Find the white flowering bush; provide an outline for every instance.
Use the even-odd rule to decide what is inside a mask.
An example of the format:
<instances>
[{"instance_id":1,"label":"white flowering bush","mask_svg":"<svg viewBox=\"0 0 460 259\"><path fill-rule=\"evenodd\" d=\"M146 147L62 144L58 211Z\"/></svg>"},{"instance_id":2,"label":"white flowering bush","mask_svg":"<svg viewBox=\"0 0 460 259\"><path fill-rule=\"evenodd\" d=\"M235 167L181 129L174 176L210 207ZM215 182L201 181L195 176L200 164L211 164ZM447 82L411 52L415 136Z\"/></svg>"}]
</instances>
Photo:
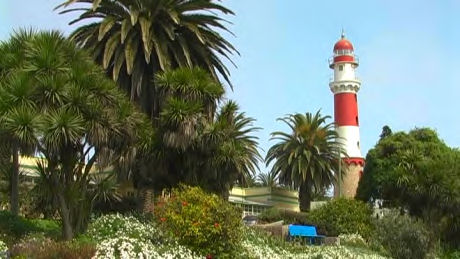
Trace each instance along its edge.
<instances>
[{"instance_id":1,"label":"white flowering bush","mask_svg":"<svg viewBox=\"0 0 460 259\"><path fill-rule=\"evenodd\" d=\"M252 229L246 229L245 238L243 242L243 250L241 258L271 258L276 259L293 258L318 259L316 258L329 259L345 259L349 258L358 259L379 259L384 257L368 249L343 246L311 246L301 245L293 243L285 242L276 238L270 237L260 231Z\"/></svg>"},{"instance_id":2,"label":"white flowering bush","mask_svg":"<svg viewBox=\"0 0 460 259\"><path fill-rule=\"evenodd\" d=\"M117 213L112 215L106 215L99 218L92 222L86 235L94 241L97 242L96 253L93 258L97 259L116 258L122 259L125 258L143 258L187 259L202 258L188 248L166 238L156 227L152 222L145 223L132 216L124 216Z\"/></svg>"},{"instance_id":3,"label":"white flowering bush","mask_svg":"<svg viewBox=\"0 0 460 259\"><path fill-rule=\"evenodd\" d=\"M123 259L137 258L142 259L160 258L167 259L188 259L203 258L196 255L189 249L176 243L172 243L167 245L155 245L147 241L142 241L134 238L122 237L108 239L103 241L97 245L97 251L93 259L114 259L112 258Z\"/></svg>"},{"instance_id":4,"label":"white flowering bush","mask_svg":"<svg viewBox=\"0 0 460 259\"><path fill-rule=\"evenodd\" d=\"M8 258L6 257L7 255L8 247L6 245L1 239L0 241L0 258Z\"/></svg>"},{"instance_id":5,"label":"white flowering bush","mask_svg":"<svg viewBox=\"0 0 460 259\"><path fill-rule=\"evenodd\" d=\"M354 233L356 234L343 234L339 235L340 243L341 245L360 246L367 246L367 243L361 235Z\"/></svg>"},{"instance_id":6,"label":"white flowering bush","mask_svg":"<svg viewBox=\"0 0 460 259\"><path fill-rule=\"evenodd\" d=\"M152 243L128 237L120 236L121 237L116 237L105 240L98 244L96 249L97 249L95 256L92 258L105 259L109 259L116 258L125 259L136 258L143 259L158 258L161 256L154 250L156 250Z\"/></svg>"},{"instance_id":7,"label":"white flowering bush","mask_svg":"<svg viewBox=\"0 0 460 259\"><path fill-rule=\"evenodd\" d=\"M132 238L140 240L148 240L155 243L159 243L163 236L160 230L153 225L153 223L142 223L136 218L132 216L125 216L118 214L110 214L98 218L90 224L86 235L94 241L99 242L104 240L111 239L119 237L125 237Z\"/></svg>"}]
</instances>

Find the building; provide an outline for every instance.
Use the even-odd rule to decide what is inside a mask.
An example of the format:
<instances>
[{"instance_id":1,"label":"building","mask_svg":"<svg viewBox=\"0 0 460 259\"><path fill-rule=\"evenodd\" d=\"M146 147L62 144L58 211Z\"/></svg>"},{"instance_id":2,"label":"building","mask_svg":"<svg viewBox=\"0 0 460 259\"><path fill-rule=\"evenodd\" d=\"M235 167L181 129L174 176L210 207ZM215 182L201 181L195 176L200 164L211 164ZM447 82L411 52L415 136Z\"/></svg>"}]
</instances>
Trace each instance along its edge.
<instances>
[{"instance_id":1,"label":"building","mask_svg":"<svg viewBox=\"0 0 460 259\"><path fill-rule=\"evenodd\" d=\"M229 202L233 203L243 208L243 217L249 215L258 215L262 212L270 208L276 208L282 210L287 210L299 212L298 191L285 189L278 187L273 188L271 187L253 187L247 188L237 187L233 187L231 191L230 190ZM327 202L311 202L311 208L314 209Z\"/></svg>"},{"instance_id":2,"label":"building","mask_svg":"<svg viewBox=\"0 0 460 259\"><path fill-rule=\"evenodd\" d=\"M334 75L329 84L330 89L334 95L334 119L337 132L345 150L347 157L342 156L345 166L345 174L342 179L335 188L335 196L342 196L352 198L355 196L359 180L362 174L364 165L364 159L361 153L360 146L360 139L358 109L357 94L361 86L361 81L356 76L355 71L359 64L358 60L354 53L354 49L352 43L346 39L343 32L340 40L335 43L333 50L333 56L329 62L330 68L334 70Z\"/></svg>"}]
</instances>

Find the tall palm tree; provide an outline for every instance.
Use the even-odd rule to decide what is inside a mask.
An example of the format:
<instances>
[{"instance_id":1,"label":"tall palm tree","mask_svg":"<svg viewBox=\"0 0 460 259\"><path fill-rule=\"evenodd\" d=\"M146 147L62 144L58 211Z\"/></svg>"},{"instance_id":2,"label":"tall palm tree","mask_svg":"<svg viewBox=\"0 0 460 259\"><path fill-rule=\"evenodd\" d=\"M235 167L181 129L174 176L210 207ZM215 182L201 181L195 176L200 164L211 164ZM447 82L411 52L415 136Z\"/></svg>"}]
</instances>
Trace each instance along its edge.
<instances>
[{"instance_id":1,"label":"tall palm tree","mask_svg":"<svg viewBox=\"0 0 460 259\"><path fill-rule=\"evenodd\" d=\"M336 132L332 123L327 124L326 120L331 117L328 116L322 117L319 111L314 116L311 113L290 115L279 120L288 125L291 131L287 133L278 131L272 133L272 140L279 141L267 151L266 162L267 165L274 161L271 172L278 175L281 183L283 183L299 190L299 195L300 211L309 211L311 201L313 188L317 190L330 186L335 180L334 171L337 172L338 158L338 151L345 155L340 143Z\"/></svg>"},{"instance_id":2,"label":"tall palm tree","mask_svg":"<svg viewBox=\"0 0 460 259\"><path fill-rule=\"evenodd\" d=\"M217 16L216 12L227 14L234 14L230 10L212 0L139 0L135 1L121 0L67 0L56 8L65 8L61 13L76 12L82 12L78 18L70 22L70 24L86 21L91 23L83 25L74 31L70 36L81 46L90 50L96 61L104 67L120 85L124 89L130 94L131 100L136 101L151 118L157 117L160 112L158 105L158 96L152 82L153 76L160 71L165 71L172 68L198 66L206 70L217 80L219 74L229 83L229 72L219 57L224 57L230 60L230 55L237 52L233 46L219 34L218 30L229 32L224 25L225 20ZM67 8L74 4L80 4L75 8Z\"/></svg>"}]
</instances>

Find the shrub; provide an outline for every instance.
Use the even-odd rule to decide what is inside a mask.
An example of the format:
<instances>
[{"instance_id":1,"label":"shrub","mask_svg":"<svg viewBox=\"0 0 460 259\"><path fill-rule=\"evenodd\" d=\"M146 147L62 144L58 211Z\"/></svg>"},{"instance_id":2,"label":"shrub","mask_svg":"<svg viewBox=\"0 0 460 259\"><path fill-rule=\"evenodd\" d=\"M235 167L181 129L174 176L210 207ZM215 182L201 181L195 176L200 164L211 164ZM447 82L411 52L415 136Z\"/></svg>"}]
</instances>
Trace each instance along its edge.
<instances>
[{"instance_id":1,"label":"shrub","mask_svg":"<svg viewBox=\"0 0 460 259\"><path fill-rule=\"evenodd\" d=\"M92 258L95 253L95 249L94 245L88 243L84 244L73 241L74 242L57 242L44 236L45 235L34 233L23 238L11 248L11 254L13 258L32 258L37 259L58 258L75 259Z\"/></svg>"},{"instance_id":2,"label":"shrub","mask_svg":"<svg viewBox=\"0 0 460 259\"><path fill-rule=\"evenodd\" d=\"M431 251L433 251L435 243L433 241L431 234L423 223L406 215L401 215L396 212L391 212L375 222L375 232L372 240L383 246L394 258L405 258L409 259L414 258L426 258Z\"/></svg>"},{"instance_id":3,"label":"shrub","mask_svg":"<svg viewBox=\"0 0 460 259\"><path fill-rule=\"evenodd\" d=\"M227 202L215 195L206 193L198 187L181 186L172 190L172 197L156 207L156 216L161 225L169 235L178 238L180 244L185 245L203 255L209 255L207 254L222 256L227 255L238 246L241 240L241 232L242 226L241 215L241 211Z\"/></svg>"},{"instance_id":4,"label":"shrub","mask_svg":"<svg viewBox=\"0 0 460 259\"><path fill-rule=\"evenodd\" d=\"M273 222L281 220L285 221L284 222L284 224L306 224L306 213L280 209L275 208L271 208L269 209L264 211L258 216L259 220L263 221L264 222Z\"/></svg>"},{"instance_id":5,"label":"shrub","mask_svg":"<svg viewBox=\"0 0 460 259\"><path fill-rule=\"evenodd\" d=\"M372 209L366 204L360 201L349 199L337 199L331 201L317 209L313 210L307 214L307 223L317 226L318 233L329 236L337 236L341 234L358 234L367 239L372 234Z\"/></svg>"}]
</instances>

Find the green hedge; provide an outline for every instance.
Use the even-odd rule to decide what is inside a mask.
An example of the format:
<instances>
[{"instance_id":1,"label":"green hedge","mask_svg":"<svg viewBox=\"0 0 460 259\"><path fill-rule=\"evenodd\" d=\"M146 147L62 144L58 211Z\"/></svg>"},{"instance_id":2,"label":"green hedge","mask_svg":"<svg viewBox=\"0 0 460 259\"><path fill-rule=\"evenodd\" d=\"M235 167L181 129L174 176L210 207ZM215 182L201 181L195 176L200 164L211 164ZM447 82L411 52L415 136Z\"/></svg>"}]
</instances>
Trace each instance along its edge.
<instances>
[{"instance_id":1,"label":"green hedge","mask_svg":"<svg viewBox=\"0 0 460 259\"><path fill-rule=\"evenodd\" d=\"M306 218L307 223L316 226L320 234L331 236L337 236L341 234L358 234L367 239L371 236L373 227L372 222L372 209L364 202L355 200L342 198L340 199L333 200L322 206L309 212Z\"/></svg>"},{"instance_id":2,"label":"green hedge","mask_svg":"<svg viewBox=\"0 0 460 259\"><path fill-rule=\"evenodd\" d=\"M284 221L284 224L306 224L307 222L306 217L307 213L298 212L287 210L274 208L270 208L270 209L263 211L258 217L258 219L262 222L270 223L282 220Z\"/></svg>"}]
</instances>

